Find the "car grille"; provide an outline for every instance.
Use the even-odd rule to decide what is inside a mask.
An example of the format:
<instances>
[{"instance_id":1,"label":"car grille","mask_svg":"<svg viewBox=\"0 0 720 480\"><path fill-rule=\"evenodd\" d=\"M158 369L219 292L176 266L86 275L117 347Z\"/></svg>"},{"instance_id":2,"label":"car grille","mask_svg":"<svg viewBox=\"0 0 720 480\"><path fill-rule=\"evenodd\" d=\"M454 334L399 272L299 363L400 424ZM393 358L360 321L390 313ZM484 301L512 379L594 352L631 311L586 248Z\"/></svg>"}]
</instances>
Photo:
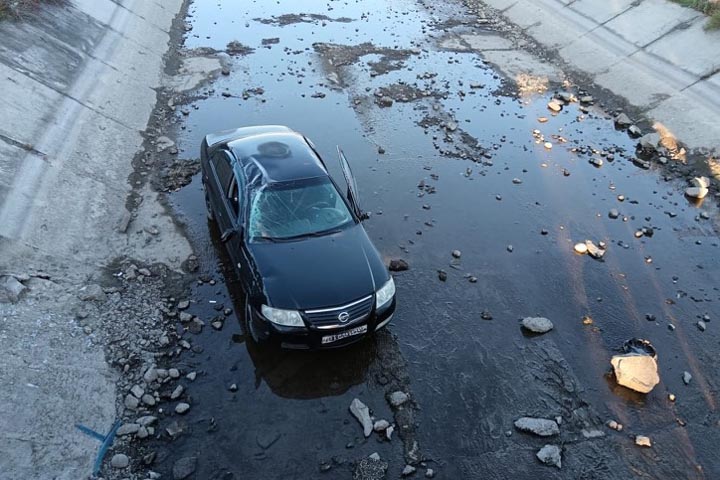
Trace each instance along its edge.
<instances>
[{"instance_id":1,"label":"car grille","mask_svg":"<svg viewBox=\"0 0 720 480\"><path fill-rule=\"evenodd\" d=\"M312 325L320 329L342 328L364 320L368 317L372 309L373 303L373 294L343 306L324 309L319 309L307 310L304 312L307 319ZM348 312L348 321L342 322L337 317L343 312Z\"/></svg>"}]
</instances>

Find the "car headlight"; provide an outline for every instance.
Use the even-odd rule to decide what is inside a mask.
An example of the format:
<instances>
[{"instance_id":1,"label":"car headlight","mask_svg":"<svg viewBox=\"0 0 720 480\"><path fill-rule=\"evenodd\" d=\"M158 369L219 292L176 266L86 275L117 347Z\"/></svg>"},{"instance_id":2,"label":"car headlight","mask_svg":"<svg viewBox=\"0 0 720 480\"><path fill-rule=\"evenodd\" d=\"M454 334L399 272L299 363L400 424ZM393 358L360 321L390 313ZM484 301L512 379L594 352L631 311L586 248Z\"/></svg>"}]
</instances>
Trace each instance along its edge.
<instances>
[{"instance_id":1,"label":"car headlight","mask_svg":"<svg viewBox=\"0 0 720 480\"><path fill-rule=\"evenodd\" d=\"M273 308L263 304L261 307L261 311L263 316L273 323L284 326L301 327L305 326L301 316L299 312L295 310L288 310Z\"/></svg>"},{"instance_id":2,"label":"car headlight","mask_svg":"<svg viewBox=\"0 0 720 480\"><path fill-rule=\"evenodd\" d=\"M393 278L391 277L376 293L376 310L381 308L391 301L394 296L396 291Z\"/></svg>"}]
</instances>

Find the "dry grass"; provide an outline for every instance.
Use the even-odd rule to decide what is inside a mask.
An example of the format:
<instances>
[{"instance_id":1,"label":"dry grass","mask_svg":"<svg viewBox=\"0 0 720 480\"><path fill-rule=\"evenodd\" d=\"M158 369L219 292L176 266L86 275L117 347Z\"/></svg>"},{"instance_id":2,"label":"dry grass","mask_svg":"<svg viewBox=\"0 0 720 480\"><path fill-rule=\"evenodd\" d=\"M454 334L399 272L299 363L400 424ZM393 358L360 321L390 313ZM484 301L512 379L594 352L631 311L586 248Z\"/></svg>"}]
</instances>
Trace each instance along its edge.
<instances>
[{"instance_id":1,"label":"dry grass","mask_svg":"<svg viewBox=\"0 0 720 480\"><path fill-rule=\"evenodd\" d=\"M25 16L30 14L41 4L65 4L68 0L0 0L0 20L13 19L21 19Z\"/></svg>"},{"instance_id":2,"label":"dry grass","mask_svg":"<svg viewBox=\"0 0 720 480\"><path fill-rule=\"evenodd\" d=\"M716 29L720 29L720 1L714 0L671 0L681 5L695 9L709 16L709 20L705 26L706 30Z\"/></svg>"}]
</instances>

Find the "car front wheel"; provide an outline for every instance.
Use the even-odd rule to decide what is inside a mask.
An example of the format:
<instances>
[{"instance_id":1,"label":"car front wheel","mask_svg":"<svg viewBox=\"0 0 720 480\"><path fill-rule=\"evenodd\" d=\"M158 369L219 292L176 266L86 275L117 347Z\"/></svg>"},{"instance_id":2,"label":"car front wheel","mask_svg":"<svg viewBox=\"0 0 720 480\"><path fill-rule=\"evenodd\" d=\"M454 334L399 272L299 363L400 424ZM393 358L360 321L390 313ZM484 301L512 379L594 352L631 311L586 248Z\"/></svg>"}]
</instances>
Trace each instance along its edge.
<instances>
[{"instance_id":1,"label":"car front wheel","mask_svg":"<svg viewBox=\"0 0 720 480\"><path fill-rule=\"evenodd\" d=\"M206 208L206 213L207 219L211 222L215 220L215 218L210 202L207 190L207 187L204 186L205 193L204 193Z\"/></svg>"}]
</instances>

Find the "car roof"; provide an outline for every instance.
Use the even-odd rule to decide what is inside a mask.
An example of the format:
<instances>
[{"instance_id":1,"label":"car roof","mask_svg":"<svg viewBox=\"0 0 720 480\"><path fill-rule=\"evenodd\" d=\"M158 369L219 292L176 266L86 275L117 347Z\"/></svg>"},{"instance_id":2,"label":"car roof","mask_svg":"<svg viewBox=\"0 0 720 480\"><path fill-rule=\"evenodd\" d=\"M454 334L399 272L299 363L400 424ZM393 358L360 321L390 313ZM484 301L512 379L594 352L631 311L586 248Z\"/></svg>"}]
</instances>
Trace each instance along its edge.
<instances>
[{"instance_id":1,"label":"car roof","mask_svg":"<svg viewBox=\"0 0 720 480\"><path fill-rule=\"evenodd\" d=\"M262 172L265 182L270 183L293 181L329 175L321 161L302 135L289 129L285 131L273 131L260 133L229 141L227 145L239 161L241 168L252 168L253 164Z\"/></svg>"}]
</instances>

